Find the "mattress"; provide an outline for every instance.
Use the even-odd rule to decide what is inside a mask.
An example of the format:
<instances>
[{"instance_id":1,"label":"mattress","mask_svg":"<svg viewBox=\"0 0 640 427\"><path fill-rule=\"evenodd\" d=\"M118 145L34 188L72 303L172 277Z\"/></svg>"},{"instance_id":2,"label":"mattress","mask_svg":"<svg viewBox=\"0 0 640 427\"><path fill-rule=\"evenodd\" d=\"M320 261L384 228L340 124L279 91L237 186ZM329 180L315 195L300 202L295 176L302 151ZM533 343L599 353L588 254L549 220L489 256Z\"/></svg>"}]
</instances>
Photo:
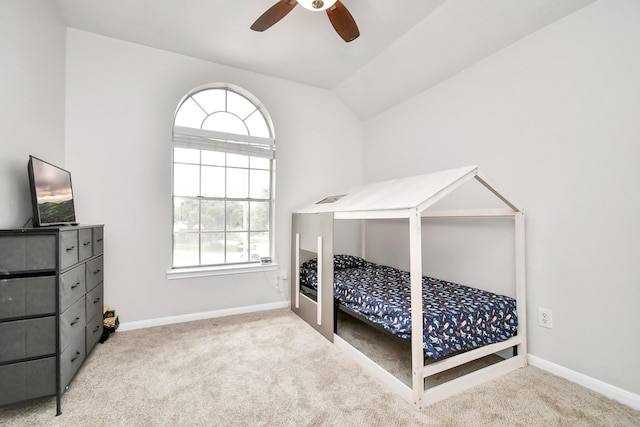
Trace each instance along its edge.
<instances>
[{"instance_id":1,"label":"mattress","mask_svg":"<svg viewBox=\"0 0 640 427\"><path fill-rule=\"evenodd\" d=\"M430 277L424 276L422 280L423 292L423 312L424 350L427 357L436 359L454 352L468 350L503 341L515 335L518 323L515 299L475 288ZM411 296L409 272L367 261L361 258L349 255L334 255L334 297L340 304L393 334L405 339L411 339ZM302 263L300 273L300 284L317 290L317 258Z\"/></svg>"}]
</instances>

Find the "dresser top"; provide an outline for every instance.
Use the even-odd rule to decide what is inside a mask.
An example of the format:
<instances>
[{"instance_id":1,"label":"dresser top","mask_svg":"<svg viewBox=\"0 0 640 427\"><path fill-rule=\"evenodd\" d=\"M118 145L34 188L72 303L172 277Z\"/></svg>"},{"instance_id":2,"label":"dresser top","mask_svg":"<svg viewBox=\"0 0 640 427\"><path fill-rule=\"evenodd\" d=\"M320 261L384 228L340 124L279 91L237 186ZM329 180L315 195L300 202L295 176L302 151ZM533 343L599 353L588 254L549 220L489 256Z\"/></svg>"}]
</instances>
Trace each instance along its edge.
<instances>
[{"instance_id":1,"label":"dresser top","mask_svg":"<svg viewBox=\"0 0 640 427\"><path fill-rule=\"evenodd\" d=\"M105 226L102 224L88 225L82 224L77 225L65 225L53 226L33 227L29 227L9 229L0 229L0 233L5 234L43 234L56 233L66 231L77 230L91 228L99 228Z\"/></svg>"}]
</instances>

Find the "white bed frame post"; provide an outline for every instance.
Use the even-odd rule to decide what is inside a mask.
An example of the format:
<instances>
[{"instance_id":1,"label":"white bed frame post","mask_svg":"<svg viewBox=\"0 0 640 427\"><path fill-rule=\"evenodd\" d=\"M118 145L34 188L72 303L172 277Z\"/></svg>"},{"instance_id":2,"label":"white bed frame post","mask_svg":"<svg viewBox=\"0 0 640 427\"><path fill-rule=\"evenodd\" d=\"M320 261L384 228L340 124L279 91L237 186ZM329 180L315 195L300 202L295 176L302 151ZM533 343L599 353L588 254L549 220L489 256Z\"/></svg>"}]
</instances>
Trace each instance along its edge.
<instances>
[{"instance_id":1,"label":"white bed frame post","mask_svg":"<svg viewBox=\"0 0 640 427\"><path fill-rule=\"evenodd\" d=\"M360 254L362 258L367 259L367 220L365 219L361 219L360 222Z\"/></svg>"},{"instance_id":2,"label":"white bed frame post","mask_svg":"<svg viewBox=\"0 0 640 427\"><path fill-rule=\"evenodd\" d=\"M421 217L420 213L416 210L409 216L410 260L411 300L411 310L412 332L411 336L412 358L412 378L413 400L414 405L418 408L422 408L422 402L424 394L423 319L422 288L422 248Z\"/></svg>"},{"instance_id":3,"label":"white bed frame post","mask_svg":"<svg viewBox=\"0 0 640 427\"><path fill-rule=\"evenodd\" d=\"M522 366L527 365L527 326L526 321L527 317L526 312L526 284L525 261L525 212L521 210L515 213L515 256L516 306L518 317L518 325L517 332L522 341L518 346L518 354L523 360Z\"/></svg>"}]
</instances>

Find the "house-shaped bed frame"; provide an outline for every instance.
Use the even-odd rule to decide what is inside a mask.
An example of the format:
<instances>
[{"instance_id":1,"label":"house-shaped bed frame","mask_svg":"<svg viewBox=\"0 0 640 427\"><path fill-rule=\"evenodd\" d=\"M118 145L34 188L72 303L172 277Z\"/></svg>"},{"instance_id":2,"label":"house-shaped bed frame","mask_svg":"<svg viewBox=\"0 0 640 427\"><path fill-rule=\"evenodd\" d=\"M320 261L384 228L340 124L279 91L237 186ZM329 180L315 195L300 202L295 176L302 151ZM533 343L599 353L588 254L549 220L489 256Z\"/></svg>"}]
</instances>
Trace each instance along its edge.
<instances>
[{"instance_id":1,"label":"house-shaped bed frame","mask_svg":"<svg viewBox=\"0 0 640 427\"><path fill-rule=\"evenodd\" d=\"M525 366L527 362L524 211L513 203L501 192L474 166L460 168L366 185L343 194L328 197L309 207L292 214L292 258L291 309L328 339L354 355L357 360L418 408L423 407L491 379ZM422 217L441 218L513 218L515 229L515 294L518 317L517 334L505 341L474 349L425 365L423 349L422 264ZM334 220L361 220L361 256L366 259L366 219L407 219L409 226L411 300L412 389L373 362L334 333L333 266L333 237ZM504 203L505 207L489 209L434 210L432 205L474 178ZM489 366L425 390L425 379L444 371L513 347L513 356ZM300 291L300 264L314 255L318 257L318 281L317 298L311 298Z\"/></svg>"}]
</instances>

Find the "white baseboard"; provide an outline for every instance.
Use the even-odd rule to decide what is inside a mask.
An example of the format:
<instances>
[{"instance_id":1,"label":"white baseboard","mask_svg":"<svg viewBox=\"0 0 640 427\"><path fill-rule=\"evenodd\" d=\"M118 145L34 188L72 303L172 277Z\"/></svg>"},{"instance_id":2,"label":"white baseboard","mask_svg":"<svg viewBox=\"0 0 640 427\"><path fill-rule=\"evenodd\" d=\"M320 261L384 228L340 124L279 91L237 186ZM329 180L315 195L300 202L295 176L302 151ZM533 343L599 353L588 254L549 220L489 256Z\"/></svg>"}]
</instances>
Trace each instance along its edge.
<instances>
[{"instance_id":1,"label":"white baseboard","mask_svg":"<svg viewBox=\"0 0 640 427\"><path fill-rule=\"evenodd\" d=\"M618 401L637 410L640 410L640 395L638 395L585 375L553 363L533 355L529 354L528 359L529 364L571 381L601 394L607 397Z\"/></svg>"},{"instance_id":2,"label":"white baseboard","mask_svg":"<svg viewBox=\"0 0 640 427\"><path fill-rule=\"evenodd\" d=\"M248 313L286 308L291 304L288 300L279 302L226 309L167 317L150 319L146 320L120 323L117 331L125 331L153 327L180 323L192 321L208 319Z\"/></svg>"}]
</instances>

